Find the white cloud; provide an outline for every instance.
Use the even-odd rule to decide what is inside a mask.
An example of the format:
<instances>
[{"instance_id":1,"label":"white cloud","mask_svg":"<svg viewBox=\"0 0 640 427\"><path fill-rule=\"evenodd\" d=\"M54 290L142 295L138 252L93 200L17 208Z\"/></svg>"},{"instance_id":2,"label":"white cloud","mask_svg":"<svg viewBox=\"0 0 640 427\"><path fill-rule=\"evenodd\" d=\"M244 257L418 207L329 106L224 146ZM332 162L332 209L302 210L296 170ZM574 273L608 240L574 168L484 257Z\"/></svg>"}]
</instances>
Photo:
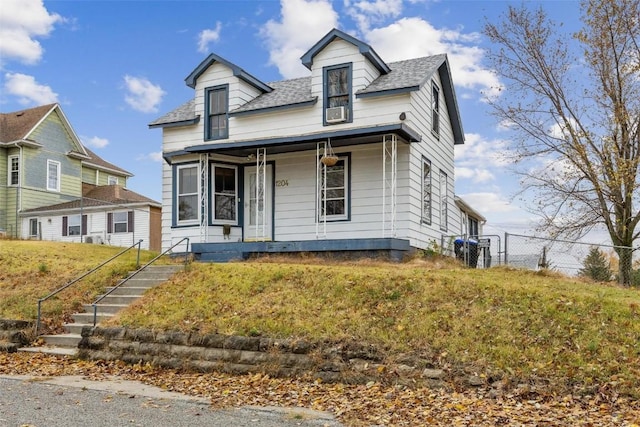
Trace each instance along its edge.
<instances>
[{"instance_id":1,"label":"white cloud","mask_svg":"<svg viewBox=\"0 0 640 427\"><path fill-rule=\"evenodd\" d=\"M371 1L363 0L353 2L345 0L345 5L347 12L356 23L360 32L367 33L370 29L371 25L382 22L388 18L396 18L402 13L402 0L375 0Z\"/></svg>"},{"instance_id":2,"label":"white cloud","mask_svg":"<svg viewBox=\"0 0 640 427\"><path fill-rule=\"evenodd\" d=\"M481 168L457 167L455 169L455 176L456 180L461 179L467 179L472 180L476 183L484 183L495 180L495 175L487 169Z\"/></svg>"},{"instance_id":3,"label":"white cloud","mask_svg":"<svg viewBox=\"0 0 640 427\"><path fill-rule=\"evenodd\" d=\"M401 19L385 27L373 29L366 34L367 41L381 56L387 62L445 53L448 55L451 71L455 86L467 89L478 89L484 92L489 96L495 96L500 83L496 74L482 66L482 62L484 55L484 50L473 44L479 40L479 34L473 33L463 33L457 30L445 29L438 29L423 19L415 17Z\"/></svg>"},{"instance_id":4,"label":"white cloud","mask_svg":"<svg viewBox=\"0 0 640 427\"><path fill-rule=\"evenodd\" d=\"M42 46L35 38L40 37L47 37L53 30L56 23L64 20L60 15L49 13L43 4L42 0L3 0L0 9L0 67L5 59L14 59L26 64L35 64L41 59L43 52Z\"/></svg>"},{"instance_id":5,"label":"white cloud","mask_svg":"<svg viewBox=\"0 0 640 427\"><path fill-rule=\"evenodd\" d=\"M476 193L468 193L459 195L462 199L475 209L483 214L498 213L511 212L519 210L519 208L503 198L501 194L490 192L478 192Z\"/></svg>"},{"instance_id":6,"label":"white cloud","mask_svg":"<svg viewBox=\"0 0 640 427\"><path fill-rule=\"evenodd\" d=\"M270 55L270 63L276 66L283 78L292 78L310 74L308 70L301 64L300 57L322 37L333 28L338 26L338 15L329 0L281 0L281 21L270 20L261 28L261 36L265 38Z\"/></svg>"},{"instance_id":7,"label":"white cloud","mask_svg":"<svg viewBox=\"0 0 640 427\"><path fill-rule=\"evenodd\" d=\"M162 162L163 160L162 151L157 151L159 152L152 152L138 156L136 160L150 160L154 162Z\"/></svg>"},{"instance_id":8,"label":"white cloud","mask_svg":"<svg viewBox=\"0 0 640 427\"><path fill-rule=\"evenodd\" d=\"M148 79L126 75L124 76L127 92L125 99L126 103L132 107L135 110L145 113L154 112L158 112L158 105L166 93L160 86L152 84Z\"/></svg>"},{"instance_id":9,"label":"white cloud","mask_svg":"<svg viewBox=\"0 0 640 427\"><path fill-rule=\"evenodd\" d=\"M40 105L58 102L58 94L54 92L49 86L43 85L38 83L33 76L17 73L6 73L5 78L4 91L8 94L18 96L18 102L24 105Z\"/></svg>"},{"instance_id":10,"label":"white cloud","mask_svg":"<svg viewBox=\"0 0 640 427\"><path fill-rule=\"evenodd\" d=\"M454 150L455 160L457 166L466 167L477 165L484 167L502 168L512 163L506 140L497 139L487 140L482 135L474 133L467 133L465 136L465 144L456 146Z\"/></svg>"},{"instance_id":11,"label":"white cloud","mask_svg":"<svg viewBox=\"0 0 640 427\"><path fill-rule=\"evenodd\" d=\"M207 53L209 50L209 45L211 42L215 42L219 40L222 26L221 22L217 21L214 29L205 29L199 33L198 47L198 51L202 53Z\"/></svg>"},{"instance_id":12,"label":"white cloud","mask_svg":"<svg viewBox=\"0 0 640 427\"><path fill-rule=\"evenodd\" d=\"M90 138L82 137L83 144L91 147L98 148L103 148L109 144L109 143L108 139L102 138L95 136Z\"/></svg>"}]
</instances>

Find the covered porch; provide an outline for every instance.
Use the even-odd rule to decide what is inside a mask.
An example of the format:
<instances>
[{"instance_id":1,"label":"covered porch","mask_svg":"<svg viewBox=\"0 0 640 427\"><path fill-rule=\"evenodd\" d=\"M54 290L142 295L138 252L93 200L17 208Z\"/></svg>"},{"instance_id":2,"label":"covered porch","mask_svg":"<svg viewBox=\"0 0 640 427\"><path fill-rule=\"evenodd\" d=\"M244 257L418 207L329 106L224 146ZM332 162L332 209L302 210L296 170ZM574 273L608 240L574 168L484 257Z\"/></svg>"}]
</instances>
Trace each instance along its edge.
<instances>
[{"instance_id":1,"label":"covered porch","mask_svg":"<svg viewBox=\"0 0 640 427\"><path fill-rule=\"evenodd\" d=\"M322 254L357 253L401 259L410 251L409 241L397 233L398 145L420 141L420 136L404 124L400 124L334 131L317 134L236 142L223 142L187 147L179 153L165 153L168 163L175 157L197 155L199 167L198 233L190 226L191 251L198 260L223 262L234 259L246 259L257 254L305 252ZM217 221L220 201L226 198L216 180L217 168L235 168L236 183L231 192L238 200L229 204L228 222ZM367 173L367 180L360 179L352 186L352 156L357 158L357 174ZM334 150L344 162L334 166L324 161ZM352 205L351 191L357 193L356 205L366 199L371 204L364 213L362 207ZM345 185L341 189L331 178L344 173ZM375 157L376 161L360 160L363 150ZM185 232L174 228L175 237Z\"/></svg>"}]
</instances>

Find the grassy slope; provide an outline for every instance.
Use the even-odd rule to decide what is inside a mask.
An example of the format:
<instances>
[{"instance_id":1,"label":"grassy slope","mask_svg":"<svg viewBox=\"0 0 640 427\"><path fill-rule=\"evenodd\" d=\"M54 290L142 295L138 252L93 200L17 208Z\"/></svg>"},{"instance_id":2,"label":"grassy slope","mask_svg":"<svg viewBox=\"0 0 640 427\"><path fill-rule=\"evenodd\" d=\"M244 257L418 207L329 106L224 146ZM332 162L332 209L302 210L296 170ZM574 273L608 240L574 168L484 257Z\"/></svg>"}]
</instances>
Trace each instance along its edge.
<instances>
[{"instance_id":1,"label":"grassy slope","mask_svg":"<svg viewBox=\"0 0 640 427\"><path fill-rule=\"evenodd\" d=\"M192 264L187 272L148 293L146 297L119 315L116 321L125 326L146 327L279 337L298 337L322 341L354 340L371 343L387 351L391 359L403 353L416 354L437 366L454 368L462 366L492 375L496 373L521 378L539 377L588 385L614 382L621 391L633 394L640 375L640 290L587 283L558 276L501 268L474 270L462 268L452 260L416 261L406 264L321 262L311 259L297 262L261 262L218 264ZM38 266L45 262L51 274L59 262L65 270L94 263L87 261L104 248L96 245L81 245L77 257L74 245L62 245L60 250L45 249L36 259L22 255L22 261L11 262L10 275L6 274L7 253L16 254L16 249L4 250L5 241L0 241L0 317L32 318L34 304L25 305L23 314L3 302L7 298L17 298L18 284L33 278L43 281ZM33 252L38 243L10 241L11 245L34 245L28 250Z\"/></svg>"},{"instance_id":2,"label":"grassy slope","mask_svg":"<svg viewBox=\"0 0 640 427\"><path fill-rule=\"evenodd\" d=\"M0 240L0 318L34 320L37 315L37 300L104 262L125 248L102 245L81 244L50 242ZM81 305L91 303L108 286L124 276L135 267L137 253L133 249L41 305L44 323L59 327L67 315L81 310ZM141 263L149 260L156 254L146 251L141 251Z\"/></svg>"}]
</instances>

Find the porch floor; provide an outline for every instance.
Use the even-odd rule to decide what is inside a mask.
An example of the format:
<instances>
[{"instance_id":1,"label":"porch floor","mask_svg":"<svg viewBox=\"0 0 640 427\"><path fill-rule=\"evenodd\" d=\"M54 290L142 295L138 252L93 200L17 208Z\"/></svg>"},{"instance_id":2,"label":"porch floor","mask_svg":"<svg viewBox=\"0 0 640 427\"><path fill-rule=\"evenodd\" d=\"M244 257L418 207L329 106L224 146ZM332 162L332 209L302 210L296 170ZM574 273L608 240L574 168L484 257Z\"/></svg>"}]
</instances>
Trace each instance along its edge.
<instances>
[{"instance_id":1,"label":"porch floor","mask_svg":"<svg viewBox=\"0 0 640 427\"><path fill-rule=\"evenodd\" d=\"M395 261L401 261L413 252L408 240L395 238L373 238L371 239L331 239L300 241L278 241L244 242L204 243L191 243L191 250L196 260L203 262L226 262L234 260L244 260L264 254L280 254L309 253L324 256L334 256L338 258L360 258L367 257L384 258Z\"/></svg>"}]
</instances>

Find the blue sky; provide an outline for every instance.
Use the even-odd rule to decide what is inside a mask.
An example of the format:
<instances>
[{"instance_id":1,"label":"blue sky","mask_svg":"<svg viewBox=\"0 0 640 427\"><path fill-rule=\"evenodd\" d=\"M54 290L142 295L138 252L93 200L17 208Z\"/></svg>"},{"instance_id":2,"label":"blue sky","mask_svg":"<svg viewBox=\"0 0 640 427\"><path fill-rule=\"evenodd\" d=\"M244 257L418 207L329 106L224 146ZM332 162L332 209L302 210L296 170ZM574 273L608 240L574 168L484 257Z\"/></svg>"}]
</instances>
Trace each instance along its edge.
<instances>
[{"instance_id":1,"label":"blue sky","mask_svg":"<svg viewBox=\"0 0 640 427\"><path fill-rule=\"evenodd\" d=\"M484 98L502 83L483 61L488 42L480 33L485 20L494 21L512 4L519 5L521 1L371 0L279 0L126 1L2 0L0 11L0 110L4 113L53 102L59 102L80 140L102 157L134 174L128 185L131 190L161 201L161 130L148 130L148 123L192 98L193 92L183 80L210 52L216 53L265 82L301 76L309 72L300 64L300 56L333 27L338 28L370 44L386 62L442 53L448 53L466 139L465 145L456 147L456 193L488 218L486 233L529 232L535 219L523 209L522 201L513 197L518 190L518 180L501 154L508 145L508 133L490 114ZM578 30L579 5L578 1L545 1L540 3L555 20L564 24L564 31Z\"/></svg>"}]
</instances>

